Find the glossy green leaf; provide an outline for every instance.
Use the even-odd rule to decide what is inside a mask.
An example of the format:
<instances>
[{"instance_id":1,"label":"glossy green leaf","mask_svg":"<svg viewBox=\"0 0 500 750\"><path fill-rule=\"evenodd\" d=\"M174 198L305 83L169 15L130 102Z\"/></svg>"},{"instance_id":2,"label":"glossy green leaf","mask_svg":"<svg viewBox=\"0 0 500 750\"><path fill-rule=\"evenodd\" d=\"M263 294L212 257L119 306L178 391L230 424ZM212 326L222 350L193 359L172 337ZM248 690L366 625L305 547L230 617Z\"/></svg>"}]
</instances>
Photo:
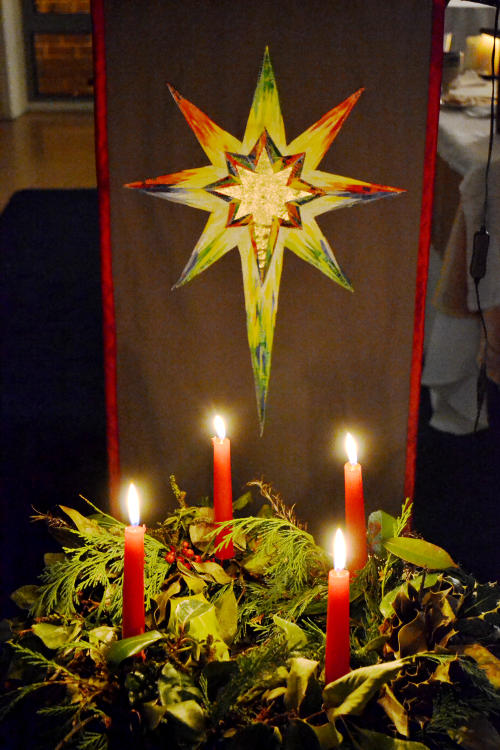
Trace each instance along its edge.
<instances>
[{"instance_id":1,"label":"glossy green leaf","mask_svg":"<svg viewBox=\"0 0 500 750\"><path fill-rule=\"evenodd\" d=\"M289 621L277 615L273 615L273 620L276 626L284 632L287 640L288 648L292 650L305 645L308 639L304 631L295 623Z\"/></svg>"},{"instance_id":2,"label":"glossy green leaf","mask_svg":"<svg viewBox=\"0 0 500 750\"><path fill-rule=\"evenodd\" d=\"M33 631L42 641L46 647L54 650L62 647L74 638L81 628L79 625L63 626L47 623L37 623L32 626Z\"/></svg>"},{"instance_id":3,"label":"glossy green leaf","mask_svg":"<svg viewBox=\"0 0 500 750\"><path fill-rule=\"evenodd\" d=\"M259 722L255 722L250 726L248 726L236 733L228 746L229 750L279 750L281 746L280 738L273 727Z\"/></svg>"},{"instance_id":4,"label":"glossy green leaf","mask_svg":"<svg viewBox=\"0 0 500 750\"><path fill-rule=\"evenodd\" d=\"M306 694L309 680L316 672L319 662L314 660L299 657L290 659L290 667L287 682L287 687L284 700L287 708L298 710Z\"/></svg>"},{"instance_id":5,"label":"glossy green leaf","mask_svg":"<svg viewBox=\"0 0 500 750\"><path fill-rule=\"evenodd\" d=\"M183 728L182 736L192 741L200 741L203 737L205 726L205 715L203 710L199 704L194 700L187 700L168 706L166 714L168 718L173 720Z\"/></svg>"},{"instance_id":6,"label":"glossy green leaf","mask_svg":"<svg viewBox=\"0 0 500 750\"><path fill-rule=\"evenodd\" d=\"M224 585L232 582L233 579L229 576L219 564L211 561L205 561L207 562L192 563L194 569L199 573L207 580L215 582Z\"/></svg>"},{"instance_id":7,"label":"glossy green leaf","mask_svg":"<svg viewBox=\"0 0 500 750\"><path fill-rule=\"evenodd\" d=\"M396 526L396 519L391 515L382 510L378 510L371 513L368 518L367 527L367 539L369 546L374 553L379 554L383 552L383 542L394 537Z\"/></svg>"},{"instance_id":8,"label":"glossy green leaf","mask_svg":"<svg viewBox=\"0 0 500 750\"><path fill-rule=\"evenodd\" d=\"M115 628L103 625L104 626L99 626L90 630L88 634L90 643L97 645L102 644L108 646L117 641L118 636Z\"/></svg>"},{"instance_id":9,"label":"glossy green leaf","mask_svg":"<svg viewBox=\"0 0 500 750\"><path fill-rule=\"evenodd\" d=\"M329 722L329 723L321 725L313 725L312 727L316 735L320 745L321 750L334 750L339 747L343 741L343 735L336 729L335 725Z\"/></svg>"},{"instance_id":10,"label":"glossy green leaf","mask_svg":"<svg viewBox=\"0 0 500 750\"><path fill-rule=\"evenodd\" d=\"M362 750L429 750L428 746L418 742L395 738L389 736L381 733L359 728L355 728L355 735Z\"/></svg>"},{"instance_id":11,"label":"glossy green leaf","mask_svg":"<svg viewBox=\"0 0 500 750\"><path fill-rule=\"evenodd\" d=\"M80 533L92 536L101 535L105 532L96 522L89 518L84 516L74 509L63 505L60 505L61 510L69 516Z\"/></svg>"},{"instance_id":12,"label":"glossy green leaf","mask_svg":"<svg viewBox=\"0 0 500 750\"><path fill-rule=\"evenodd\" d=\"M48 567L57 563L65 561L66 557L64 553L49 552L44 554L44 566Z\"/></svg>"},{"instance_id":13,"label":"glossy green leaf","mask_svg":"<svg viewBox=\"0 0 500 750\"><path fill-rule=\"evenodd\" d=\"M393 661L360 668L353 671L326 686L323 692L324 703L328 709L327 713L329 720L333 723L337 717L350 714L361 715L369 700L377 693L381 686L391 680L408 660L403 659Z\"/></svg>"},{"instance_id":14,"label":"glossy green leaf","mask_svg":"<svg viewBox=\"0 0 500 750\"><path fill-rule=\"evenodd\" d=\"M160 631L152 630L143 634L120 640L114 643L107 652L107 661L113 665L118 665L124 660L139 653L146 648L157 641L165 637Z\"/></svg>"},{"instance_id":15,"label":"glossy green leaf","mask_svg":"<svg viewBox=\"0 0 500 750\"><path fill-rule=\"evenodd\" d=\"M440 547L424 540L410 537L394 537L384 542L384 546L389 552L411 564L432 570L443 570L453 567L458 567L457 565L446 551Z\"/></svg>"},{"instance_id":16,"label":"glossy green leaf","mask_svg":"<svg viewBox=\"0 0 500 750\"><path fill-rule=\"evenodd\" d=\"M151 730L155 730L165 714L167 710L166 706L158 705L155 700L153 700L142 704L141 710L141 714L148 729Z\"/></svg>"},{"instance_id":17,"label":"glossy green leaf","mask_svg":"<svg viewBox=\"0 0 500 750\"><path fill-rule=\"evenodd\" d=\"M418 590L420 589L424 574L420 574L409 581L407 581L386 593L380 603L379 607L381 612L386 618L391 616L394 612L392 605L398 593L401 591L408 595L408 583ZM425 576L424 589L430 588L438 581L440 573L427 573Z\"/></svg>"},{"instance_id":18,"label":"glossy green leaf","mask_svg":"<svg viewBox=\"0 0 500 750\"><path fill-rule=\"evenodd\" d=\"M289 722L284 735L283 750L303 750L307 747L307 750L322 750L317 736L312 727L304 721L298 719L294 719Z\"/></svg>"},{"instance_id":19,"label":"glossy green leaf","mask_svg":"<svg viewBox=\"0 0 500 750\"><path fill-rule=\"evenodd\" d=\"M238 629L238 607L232 586L226 589L215 601L215 606L217 619L221 636L225 643L230 645L233 641Z\"/></svg>"},{"instance_id":20,"label":"glossy green leaf","mask_svg":"<svg viewBox=\"0 0 500 750\"><path fill-rule=\"evenodd\" d=\"M35 585L25 585L12 592L10 596L11 599L19 608L28 610L32 608L37 601L39 596L39 587Z\"/></svg>"},{"instance_id":21,"label":"glossy green leaf","mask_svg":"<svg viewBox=\"0 0 500 750\"><path fill-rule=\"evenodd\" d=\"M190 676L178 670L168 661L164 666L158 681L158 690L161 704L169 708L173 704L189 700L202 701L202 693L195 685Z\"/></svg>"},{"instance_id":22,"label":"glossy green leaf","mask_svg":"<svg viewBox=\"0 0 500 750\"><path fill-rule=\"evenodd\" d=\"M240 510L252 503L253 499L251 492L248 491L242 495L233 502L233 510Z\"/></svg>"}]
</instances>

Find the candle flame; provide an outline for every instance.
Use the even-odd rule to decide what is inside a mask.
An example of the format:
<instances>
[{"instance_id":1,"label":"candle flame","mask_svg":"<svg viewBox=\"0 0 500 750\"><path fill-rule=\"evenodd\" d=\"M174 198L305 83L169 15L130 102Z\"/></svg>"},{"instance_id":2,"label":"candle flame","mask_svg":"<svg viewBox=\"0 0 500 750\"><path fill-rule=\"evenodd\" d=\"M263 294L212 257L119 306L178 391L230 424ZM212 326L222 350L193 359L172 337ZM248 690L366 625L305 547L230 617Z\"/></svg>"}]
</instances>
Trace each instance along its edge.
<instances>
[{"instance_id":1,"label":"candle flame","mask_svg":"<svg viewBox=\"0 0 500 750\"><path fill-rule=\"evenodd\" d=\"M340 528L338 528L335 534L333 546L333 550L334 566L335 570L340 570L345 569L346 561L346 547L344 537L342 532Z\"/></svg>"},{"instance_id":2,"label":"candle flame","mask_svg":"<svg viewBox=\"0 0 500 750\"><path fill-rule=\"evenodd\" d=\"M349 462L354 466L357 462L357 446L356 442L350 433L347 433L345 441L345 447L348 457Z\"/></svg>"},{"instance_id":3,"label":"candle flame","mask_svg":"<svg viewBox=\"0 0 500 750\"><path fill-rule=\"evenodd\" d=\"M140 517L139 512L139 496L136 488L134 484L130 483L128 491L127 500L128 513L131 526L138 526Z\"/></svg>"},{"instance_id":4,"label":"candle flame","mask_svg":"<svg viewBox=\"0 0 500 750\"><path fill-rule=\"evenodd\" d=\"M217 436L221 442L224 440L226 433L224 420L218 414L214 419L214 425Z\"/></svg>"}]
</instances>

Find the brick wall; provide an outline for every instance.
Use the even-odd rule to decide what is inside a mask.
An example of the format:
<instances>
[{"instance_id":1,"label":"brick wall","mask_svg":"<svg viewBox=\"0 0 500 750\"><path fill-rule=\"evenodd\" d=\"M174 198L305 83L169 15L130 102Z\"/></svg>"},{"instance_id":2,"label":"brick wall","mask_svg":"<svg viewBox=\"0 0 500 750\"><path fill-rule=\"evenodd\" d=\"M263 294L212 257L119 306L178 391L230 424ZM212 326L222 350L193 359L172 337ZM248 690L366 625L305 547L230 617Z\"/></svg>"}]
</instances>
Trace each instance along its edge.
<instances>
[{"instance_id":1,"label":"brick wall","mask_svg":"<svg viewBox=\"0 0 500 750\"><path fill-rule=\"evenodd\" d=\"M44 95L80 97L85 96L91 96L93 92L92 79L93 75L92 60L92 42L90 34L46 34L36 33L34 37L34 47L38 80L38 94ZM72 3L68 0L68 4L75 5L76 1Z\"/></svg>"},{"instance_id":2,"label":"brick wall","mask_svg":"<svg viewBox=\"0 0 500 750\"><path fill-rule=\"evenodd\" d=\"M56 13L61 14L90 13L90 0L36 0L35 5L35 10L39 13Z\"/></svg>"}]
</instances>

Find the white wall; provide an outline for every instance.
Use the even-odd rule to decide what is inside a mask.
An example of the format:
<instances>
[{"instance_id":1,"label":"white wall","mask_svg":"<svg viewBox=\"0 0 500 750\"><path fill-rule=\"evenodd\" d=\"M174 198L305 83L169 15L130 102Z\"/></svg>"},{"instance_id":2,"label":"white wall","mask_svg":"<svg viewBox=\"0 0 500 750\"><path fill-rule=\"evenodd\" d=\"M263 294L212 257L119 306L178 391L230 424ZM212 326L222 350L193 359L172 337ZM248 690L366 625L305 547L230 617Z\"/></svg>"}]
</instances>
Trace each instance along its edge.
<instances>
[{"instance_id":1,"label":"white wall","mask_svg":"<svg viewBox=\"0 0 500 750\"><path fill-rule=\"evenodd\" d=\"M0 119L14 119L23 113L27 107L26 69L24 55L24 42L23 37L21 0L0 0Z\"/></svg>"}]
</instances>

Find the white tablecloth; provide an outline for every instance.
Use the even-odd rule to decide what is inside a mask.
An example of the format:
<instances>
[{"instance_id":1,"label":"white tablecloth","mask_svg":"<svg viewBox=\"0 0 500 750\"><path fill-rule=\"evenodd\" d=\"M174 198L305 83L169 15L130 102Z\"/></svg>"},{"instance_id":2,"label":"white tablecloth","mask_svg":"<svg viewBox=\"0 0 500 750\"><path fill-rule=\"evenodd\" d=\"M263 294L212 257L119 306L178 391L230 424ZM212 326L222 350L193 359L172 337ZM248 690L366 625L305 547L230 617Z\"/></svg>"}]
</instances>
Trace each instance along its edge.
<instances>
[{"instance_id":1,"label":"white tablecloth","mask_svg":"<svg viewBox=\"0 0 500 750\"><path fill-rule=\"evenodd\" d=\"M434 413L430 424L435 428L456 434L465 434L473 430L476 408L476 383L478 371L478 356L481 329L478 317L473 314L477 309L477 305L473 280L467 272L465 310L464 315L450 315L439 309L435 314L427 345L422 383L430 387ZM469 267L472 251L474 233L480 228L483 219L484 179L488 145L489 119L469 117L465 111L443 109L440 114L438 152L454 171L464 176L460 186L460 194L465 222L465 254L462 250L462 261ZM500 141L496 134L490 170L487 227L490 234L490 243L486 275L479 285L481 304L484 309L500 306ZM479 423L480 428L488 426L484 410Z\"/></svg>"}]
</instances>

